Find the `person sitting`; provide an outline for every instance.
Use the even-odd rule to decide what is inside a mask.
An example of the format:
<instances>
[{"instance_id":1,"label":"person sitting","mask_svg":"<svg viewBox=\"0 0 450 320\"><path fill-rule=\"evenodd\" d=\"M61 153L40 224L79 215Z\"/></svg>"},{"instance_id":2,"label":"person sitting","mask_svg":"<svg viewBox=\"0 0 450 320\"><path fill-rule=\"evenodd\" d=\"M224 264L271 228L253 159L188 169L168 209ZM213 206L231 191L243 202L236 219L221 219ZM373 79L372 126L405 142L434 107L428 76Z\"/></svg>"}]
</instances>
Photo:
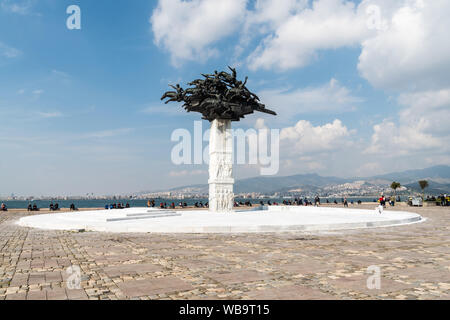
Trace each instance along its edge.
<instances>
[{"instance_id":1,"label":"person sitting","mask_svg":"<svg viewBox=\"0 0 450 320\"><path fill-rule=\"evenodd\" d=\"M5 211L3 212L7 211L7 208L6 204L2 203L1 202L0 211Z\"/></svg>"},{"instance_id":2,"label":"person sitting","mask_svg":"<svg viewBox=\"0 0 450 320\"><path fill-rule=\"evenodd\" d=\"M160 209L164 209L164 205L161 201L160 205Z\"/></svg>"},{"instance_id":3,"label":"person sitting","mask_svg":"<svg viewBox=\"0 0 450 320\"><path fill-rule=\"evenodd\" d=\"M27 211L32 211L32 205L30 204L28 204Z\"/></svg>"},{"instance_id":4,"label":"person sitting","mask_svg":"<svg viewBox=\"0 0 450 320\"><path fill-rule=\"evenodd\" d=\"M334 200L334 204L338 205L336 204L338 204L337 200Z\"/></svg>"},{"instance_id":5,"label":"person sitting","mask_svg":"<svg viewBox=\"0 0 450 320\"><path fill-rule=\"evenodd\" d=\"M52 211L54 210L54 206L52 202L49 207L49 210Z\"/></svg>"},{"instance_id":6,"label":"person sitting","mask_svg":"<svg viewBox=\"0 0 450 320\"><path fill-rule=\"evenodd\" d=\"M57 202L54 206L54 211L56 211L60 210L59 205Z\"/></svg>"},{"instance_id":7,"label":"person sitting","mask_svg":"<svg viewBox=\"0 0 450 320\"><path fill-rule=\"evenodd\" d=\"M33 211L39 211L39 209L35 203L33 206L32 212Z\"/></svg>"},{"instance_id":8,"label":"person sitting","mask_svg":"<svg viewBox=\"0 0 450 320\"><path fill-rule=\"evenodd\" d=\"M126 208L130 208L130 204L128 203L126 203Z\"/></svg>"},{"instance_id":9,"label":"person sitting","mask_svg":"<svg viewBox=\"0 0 450 320\"><path fill-rule=\"evenodd\" d=\"M107 203L105 206L105 210L108 210L109 209L109 205Z\"/></svg>"},{"instance_id":10,"label":"person sitting","mask_svg":"<svg viewBox=\"0 0 450 320\"><path fill-rule=\"evenodd\" d=\"M74 204L72 203L70 206L70 211L76 211L77 210Z\"/></svg>"}]
</instances>

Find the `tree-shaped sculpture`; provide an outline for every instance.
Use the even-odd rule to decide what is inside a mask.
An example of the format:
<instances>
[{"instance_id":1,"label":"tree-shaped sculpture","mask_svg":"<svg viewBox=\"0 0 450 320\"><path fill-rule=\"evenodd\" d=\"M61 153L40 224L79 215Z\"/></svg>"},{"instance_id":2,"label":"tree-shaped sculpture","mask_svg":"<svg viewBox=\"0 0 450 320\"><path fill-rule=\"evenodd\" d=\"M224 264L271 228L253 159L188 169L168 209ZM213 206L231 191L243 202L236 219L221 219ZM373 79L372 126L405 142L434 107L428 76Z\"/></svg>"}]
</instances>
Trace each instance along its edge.
<instances>
[{"instance_id":1,"label":"tree-shaped sculpture","mask_svg":"<svg viewBox=\"0 0 450 320\"><path fill-rule=\"evenodd\" d=\"M189 83L190 88L184 89L178 84L171 87L176 91L168 91L161 98L166 104L170 102L184 102L183 107L189 112L198 112L202 114L202 118L211 122L209 153L209 207L211 212L232 212L234 200L233 187L234 181L232 173L232 150L233 138L230 132L232 121L237 121L256 111L277 115L274 111L265 108L256 95L246 88L247 78L243 82L237 79L236 69L229 67L231 74L225 71L219 72L215 71L214 74L202 74L203 79L198 79Z\"/></svg>"},{"instance_id":2,"label":"tree-shaped sculpture","mask_svg":"<svg viewBox=\"0 0 450 320\"><path fill-rule=\"evenodd\" d=\"M255 111L276 115L274 111L265 108L265 105L260 103L258 96L248 90L246 86L247 80L247 76L244 82L237 80L237 74L235 68L227 67L231 70L231 74L224 71L220 72L215 71L214 74L201 74L205 79L197 79L189 83L192 87L185 90L178 84L176 86L170 85L176 91L168 91L162 96L161 100L167 99L166 104L173 101L178 102L184 102L183 107L189 112L199 112L203 115L203 119L211 121L219 119L238 121L246 115L251 114Z\"/></svg>"}]
</instances>

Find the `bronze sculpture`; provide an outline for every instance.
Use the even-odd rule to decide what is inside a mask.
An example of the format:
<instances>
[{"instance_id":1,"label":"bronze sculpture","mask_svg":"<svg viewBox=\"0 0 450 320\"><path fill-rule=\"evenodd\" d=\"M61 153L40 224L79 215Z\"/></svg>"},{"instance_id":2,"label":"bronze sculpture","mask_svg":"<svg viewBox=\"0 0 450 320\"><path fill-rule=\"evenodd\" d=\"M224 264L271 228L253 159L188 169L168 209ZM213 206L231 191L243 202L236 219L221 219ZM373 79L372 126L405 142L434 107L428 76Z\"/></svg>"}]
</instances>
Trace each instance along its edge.
<instances>
[{"instance_id":1,"label":"bronze sculpture","mask_svg":"<svg viewBox=\"0 0 450 320\"><path fill-rule=\"evenodd\" d=\"M244 82L237 80L237 73L234 68L228 67L232 73L215 71L214 74L201 74L205 79L197 79L187 84L193 87L184 90L178 83L176 86L170 85L175 91L168 91L161 97L161 101L167 99L166 104L170 102L184 102L183 107L189 112L198 112L202 114L202 119L211 121L218 119L238 121L246 115L251 114L255 111L276 115L274 111L267 109L264 104L261 104L258 96L248 90L246 85L248 77L246 77Z\"/></svg>"}]
</instances>

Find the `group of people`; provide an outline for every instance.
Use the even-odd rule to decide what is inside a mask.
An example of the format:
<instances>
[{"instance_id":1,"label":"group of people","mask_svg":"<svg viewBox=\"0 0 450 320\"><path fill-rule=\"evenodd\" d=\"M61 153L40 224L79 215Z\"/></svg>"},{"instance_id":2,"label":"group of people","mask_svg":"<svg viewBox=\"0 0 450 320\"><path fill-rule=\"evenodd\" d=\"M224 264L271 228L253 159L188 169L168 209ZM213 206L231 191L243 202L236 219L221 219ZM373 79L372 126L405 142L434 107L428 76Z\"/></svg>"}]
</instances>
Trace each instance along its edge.
<instances>
[{"instance_id":1,"label":"group of people","mask_svg":"<svg viewBox=\"0 0 450 320\"><path fill-rule=\"evenodd\" d=\"M54 202L50 203L49 208L50 211L58 211L60 210L59 205L58 203L53 204L53 203Z\"/></svg>"},{"instance_id":2,"label":"group of people","mask_svg":"<svg viewBox=\"0 0 450 320\"><path fill-rule=\"evenodd\" d=\"M175 209L178 207L183 209L188 207L188 205L186 202L182 202L180 201L177 206L174 201L169 204L166 202L161 202L159 205L159 209ZM198 208L208 208L209 206L208 202L203 203L202 201L198 202L194 202L193 207ZM156 205L155 200L148 200L147 203L147 207L152 208L156 207Z\"/></svg>"},{"instance_id":3,"label":"group of people","mask_svg":"<svg viewBox=\"0 0 450 320\"><path fill-rule=\"evenodd\" d=\"M234 207L238 207L243 206L252 207L252 203L249 201L241 202L243 201L235 201L234 203Z\"/></svg>"},{"instance_id":4,"label":"group of people","mask_svg":"<svg viewBox=\"0 0 450 320\"><path fill-rule=\"evenodd\" d=\"M396 197L386 197L386 196L382 194L378 200L378 203L384 207L382 208L386 208L386 204L389 204L391 206L395 206L395 201L399 202L401 201L400 197L397 197L397 201L395 198Z\"/></svg>"},{"instance_id":5,"label":"group of people","mask_svg":"<svg viewBox=\"0 0 450 320\"><path fill-rule=\"evenodd\" d=\"M6 204L5 203L1 203L0 210L1 211L3 211L4 212L8 210Z\"/></svg>"},{"instance_id":6,"label":"group of people","mask_svg":"<svg viewBox=\"0 0 450 320\"><path fill-rule=\"evenodd\" d=\"M40 210L36 204L33 204L33 205L30 203L29 202L27 209L27 211L38 211Z\"/></svg>"},{"instance_id":7,"label":"group of people","mask_svg":"<svg viewBox=\"0 0 450 320\"><path fill-rule=\"evenodd\" d=\"M121 209L130 208L130 204L128 203L125 204L125 205L122 203L114 203L107 205L106 203L105 208L106 210L111 209L111 210L114 209Z\"/></svg>"},{"instance_id":8,"label":"group of people","mask_svg":"<svg viewBox=\"0 0 450 320\"><path fill-rule=\"evenodd\" d=\"M450 204L450 196L446 194L441 194L437 197L433 196L432 197L428 196L427 197L426 201L432 202L436 201L436 205L445 206L449 206Z\"/></svg>"}]
</instances>

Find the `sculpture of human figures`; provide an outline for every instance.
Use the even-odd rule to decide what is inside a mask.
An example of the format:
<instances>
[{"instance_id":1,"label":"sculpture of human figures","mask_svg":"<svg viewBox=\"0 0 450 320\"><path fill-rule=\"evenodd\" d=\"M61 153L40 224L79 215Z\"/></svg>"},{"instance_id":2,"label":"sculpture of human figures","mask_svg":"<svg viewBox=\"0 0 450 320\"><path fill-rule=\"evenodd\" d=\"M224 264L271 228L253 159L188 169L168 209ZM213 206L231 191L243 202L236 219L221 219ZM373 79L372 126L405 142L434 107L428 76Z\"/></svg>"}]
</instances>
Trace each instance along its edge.
<instances>
[{"instance_id":1,"label":"sculpture of human figures","mask_svg":"<svg viewBox=\"0 0 450 320\"><path fill-rule=\"evenodd\" d=\"M229 67L231 74L225 71L219 72L215 71L214 74L202 74L203 79L196 79L188 84L193 87L184 90L180 85L170 86L175 90L166 92L161 98L162 101L167 99L166 103L171 102L184 102L183 107L189 112L198 112L202 114L203 119L211 121L219 119L238 121L246 115L251 114L257 111L269 114L276 115L274 111L267 109L264 104L260 103L259 98L246 87L247 81L247 77L244 82L237 80L237 73L235 69ZM223 130L223 127L219 129Z\"/></svg>"},{"instance_id":2,"label":"sculpture of human figures","mask_svg":"<svg viewBox=\"0 0 450 320\"><path fill-rule=\"evenodd\" d=\"M227 178L231 178L232 176L232 165L230 164L226 165L225 166L223 172L224 170L224 176Z\"/></svg>"},{"instance_id":3,"label":"sculpture of human figures","mask_svg":"<svg viewBox=\"0 0 450 320\"><path fill-rule=\"evenodd\" d=\"M222 166L223 166L221 162L219 162L219 163L216 167L216 172L214 176L216 179L220 179L221 177L222 170Z\"/></svg>"},{"instance_id":4,"label":"sculpture of human figures","mask_svg":"<svg viewBox=\"0 0 450 320\"><path fill-rule=\"evenodd\" d=\"M223 191L221 193L220 191L219 197L220 201L219 202L219 209L220 211L224 211L225 207L225 199Z\"/></svg>"}]
</instances>

